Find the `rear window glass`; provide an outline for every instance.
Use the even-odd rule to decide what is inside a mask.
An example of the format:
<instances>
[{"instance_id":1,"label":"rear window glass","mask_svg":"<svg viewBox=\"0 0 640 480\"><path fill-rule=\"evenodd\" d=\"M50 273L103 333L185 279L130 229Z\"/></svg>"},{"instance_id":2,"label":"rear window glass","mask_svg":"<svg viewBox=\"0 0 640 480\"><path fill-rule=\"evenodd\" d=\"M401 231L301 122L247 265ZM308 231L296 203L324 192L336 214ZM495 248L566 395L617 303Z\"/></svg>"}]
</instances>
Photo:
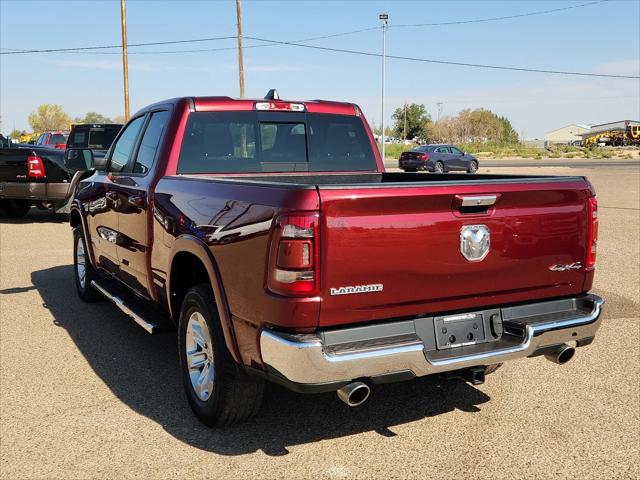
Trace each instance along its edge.
<instances>
[{"instance_id":1,"label":"rear window glass","mask_svg":"<svg viewBox=\"0 0 640 480\"><path fill-rule=\"evenodd\" d=\"M361 119L355 116L322 114L282 113L261 114L257 112L195 112L189 115L179 160L178 173L280 172L301 171L376 171L376 164L369 139Z\"/></svg>"},{"instance_id":2,"label":"rear window glass","mask_svg":"<svg viewBox=\"0 0 640 480\"><path fill-rule=\"evenodd\" d=\"M69 147L86 148L98 149L103 150L107 150L117 135L120 129L121 128L109 128L81 129L72 131L70 136Z\"/></svg>"},{"instance_id":3,"label":"rear window glass","mask_svg":"<svg viewBox=\"0 0 640 480\"><path fill-rule=\"evenodd\" d=\"M52 134L52 135L51 139L49 143L52 144L66 144L67 140L67 135L61 134Z\"/></svg>"}]
</instances>

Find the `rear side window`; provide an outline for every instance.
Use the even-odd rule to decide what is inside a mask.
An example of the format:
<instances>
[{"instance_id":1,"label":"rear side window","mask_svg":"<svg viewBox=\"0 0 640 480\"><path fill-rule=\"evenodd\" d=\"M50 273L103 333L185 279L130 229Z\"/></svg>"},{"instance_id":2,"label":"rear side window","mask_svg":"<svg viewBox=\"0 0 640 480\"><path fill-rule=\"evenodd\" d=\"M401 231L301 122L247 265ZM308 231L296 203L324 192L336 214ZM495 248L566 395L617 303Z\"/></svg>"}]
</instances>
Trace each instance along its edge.
<instances>
[{"instance_id":1,"label":"rear side window","mask_svg":"<svg viewBox=\"0 0 640 480\"><path fill-rule=\"evenodd\" d=\"M359 117L343 115L274 113L266 116L253 112L194 112L189 115L180 155L178 169L179 173L281 172L300 171L376 171L376 164L369 138Z\"/></svg>"},{"instance_id":2,"label":"rear side window","mask_svg":"<svg viewBox=\"0 0 640 480\"><path fill-rule=\"evenodd\" d=\"M70 135L70 139L69 144L70 147L83 147L87 146L87 130L73 130Z\"/></svg>"},{"instance_id":3,"label":"rear side window","mask_svg":"<svg viewBox=\"0 0 640 480\"><path fill-rule=\"evenodd\" d=\"M168 116L168 111L162 111L153 113L142 138L136 159L133 169L133 173L142 174L146 174L151 168L155 159L156 153L162 133L167 122Z\"/></svg>"},{"instance_id":4,"label":"rear side window","mask_svg":"<svg viewBox=\"0 0 640 480\"><path fill-rule=\"evenodd\" d=\"M114 147L107 171L116 173L121 172L125 169L131 155L136 140L143 123L144 117L142 116L135 119L125 127L125 129L114 145Z\"/></svg>"}]
</instances>

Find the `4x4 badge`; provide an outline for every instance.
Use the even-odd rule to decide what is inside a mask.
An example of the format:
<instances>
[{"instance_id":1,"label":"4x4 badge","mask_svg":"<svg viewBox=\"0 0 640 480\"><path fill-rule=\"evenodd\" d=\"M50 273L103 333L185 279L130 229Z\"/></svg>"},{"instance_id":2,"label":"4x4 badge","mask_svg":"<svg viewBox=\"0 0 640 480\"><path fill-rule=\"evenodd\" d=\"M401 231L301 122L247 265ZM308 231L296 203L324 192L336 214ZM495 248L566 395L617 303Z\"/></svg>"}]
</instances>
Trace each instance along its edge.
<instances>
[{"instance_id":1,"label":"4x4 badge","mask_svg":"<svg viewBox=\"0 0 640 480\"><path fill-rule=\"evenodd\" d=\"M583 267L582 266L581 262L575 262L571 264L555 264L549 267L549 271L559 272L571 270L579 270Z\"/></svg>"}]
</instances>

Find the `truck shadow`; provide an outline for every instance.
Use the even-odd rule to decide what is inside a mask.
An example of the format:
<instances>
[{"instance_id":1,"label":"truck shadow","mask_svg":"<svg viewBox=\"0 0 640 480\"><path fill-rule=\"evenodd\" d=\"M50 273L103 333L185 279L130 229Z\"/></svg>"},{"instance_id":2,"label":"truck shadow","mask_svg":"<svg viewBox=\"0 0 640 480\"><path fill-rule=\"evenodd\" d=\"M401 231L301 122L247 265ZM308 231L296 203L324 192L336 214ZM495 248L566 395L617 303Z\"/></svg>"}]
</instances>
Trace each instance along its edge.
<instances>
[{"instance_id":1,"label":"truck shadow","mask_svg":"<svg viewBox=\"0 0 640 480\"><path fill-rule=\"evenodd\" d=\"M12 218L0 216L0 224L23 224L46 223L64 223L68 222L68 214L56 213L51 210L40 210L34 207L32 207L29 213L25 217L17 218Z\"/></svg>"},{"instance_id":2,"label":"truck shadow","mask_svg":"<svg viewBox=\"0 0 640 480\"><path fill-rule=\"evenodd\" d=\"M376 388L371 400L360 408L351 409L339 401L335 394L303 395L293 393L274 385L268 385L263 408L257 417L243 424L219 429L208 429L194 417L185 398L178 374L176 331L166 331L150 337L109 303L85 304L76 297L72 265L66 265L33 272L32 281L53 316L55 325L64 328L94 371L119 399L135 411L155 421L176 438L194 447L224 455L239 455L260 451L273 456L286 455L290 446L373 431L385 436L396 436L390 429L394 426L446 413L457 409L467 412L478 412L478 405L490 400L486 394L461 381L448 381L425 378Z\"/></svg>"}]
</instances>

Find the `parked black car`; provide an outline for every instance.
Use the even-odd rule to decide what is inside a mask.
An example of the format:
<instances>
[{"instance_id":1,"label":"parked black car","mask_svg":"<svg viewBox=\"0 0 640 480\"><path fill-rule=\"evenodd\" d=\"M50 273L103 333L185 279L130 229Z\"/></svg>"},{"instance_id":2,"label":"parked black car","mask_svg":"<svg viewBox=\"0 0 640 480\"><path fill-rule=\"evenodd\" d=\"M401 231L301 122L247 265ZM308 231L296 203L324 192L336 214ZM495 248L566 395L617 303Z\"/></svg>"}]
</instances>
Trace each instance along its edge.
<instances>
[{"instance_id":1,"label":"parked black car","mask_svg":"<svg viewBox=\"0 0 640 480\"><path fill-rule=\"evenodd\" d=\"M402 153L399 160L399 167L406 172L425 171L440 173L445 173L451 171L465 171L468 173L476 173L479 167L478 159L472 155L466 153L451 145L443 144L430 144L416 147L409 151Z\"/></svg>"}]
</instances>

